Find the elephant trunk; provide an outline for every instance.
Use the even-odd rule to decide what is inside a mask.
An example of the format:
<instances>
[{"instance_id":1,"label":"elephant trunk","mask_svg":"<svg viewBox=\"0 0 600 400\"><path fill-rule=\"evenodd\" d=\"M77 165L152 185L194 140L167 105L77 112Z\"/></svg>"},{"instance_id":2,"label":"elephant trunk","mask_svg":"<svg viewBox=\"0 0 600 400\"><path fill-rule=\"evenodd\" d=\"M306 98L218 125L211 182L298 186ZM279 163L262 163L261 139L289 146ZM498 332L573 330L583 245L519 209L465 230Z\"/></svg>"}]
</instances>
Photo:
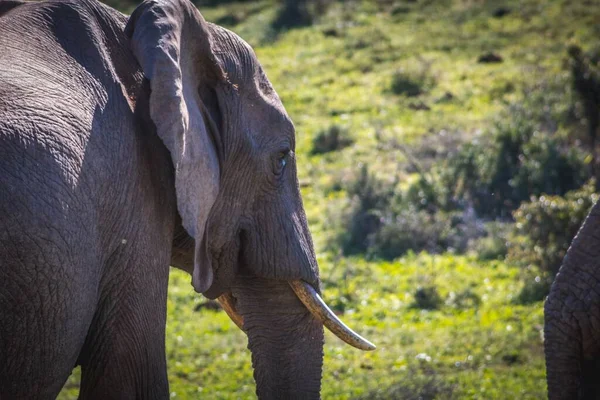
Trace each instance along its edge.
<instances>
[{"instance_id":1,"label":"elephant trunk","mask_svg":"<svg viewBox=\"0 0 600 400\"><path fill-rule=\"evenodd\" d=\"M599 394L597 386L597 378L595 370L590 376L588 365L593 364L600 357L600 332L598 328L600 321L600 293L597 288L600 284L600 276L598 270L600 259L600 203L597 203L589 214L574 240L553 283L551 290L545 305L544 346L549 400L561 399L594 398Z\"/></svg>"},{"instance_id":2,"label":"elephant trunk","mask_svg":"<svg viewBox=\"0 0 600 400\"><path fill-rule=\"evenodd\" d=\"M375 345L355 332L341 321L322 299L318 292L309 284L301 280L292 280L287 282L294 292L307 309L313 316L327 327L329 331L348 344L360 350L369 351L377 349ZM244 330L243 324L244 322L243 318L236 309L236 299L232 296L231 292L227 292L218 297L218 301L231 319L241 330Z\"/></svg>"},{"instance_id":3,"label":"elephant trunk","mask_svg":"<svg viewBox=\"0 0 600 400\"><path fill-rule=\"evenodd\" d=\"M232 294L236 301L235 308L243 319L243 328L248 337L257 388L257 394L260 399L319 399L323 358L323 325L310 313L285 280L273 280L255 277L239 277L232 288Z\"/></svg>"}]
</instances>

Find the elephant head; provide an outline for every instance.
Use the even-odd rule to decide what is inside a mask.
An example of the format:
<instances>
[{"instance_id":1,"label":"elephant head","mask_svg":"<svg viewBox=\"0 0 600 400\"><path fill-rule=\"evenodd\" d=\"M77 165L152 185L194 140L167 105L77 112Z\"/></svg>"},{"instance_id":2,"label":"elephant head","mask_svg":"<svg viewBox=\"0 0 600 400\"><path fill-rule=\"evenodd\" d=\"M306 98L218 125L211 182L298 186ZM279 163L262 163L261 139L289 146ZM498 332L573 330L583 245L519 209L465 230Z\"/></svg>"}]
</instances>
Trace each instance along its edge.
<instances>
[{"instance_id":1,"label":"elephant head","mask_svg":"<svg viewBox=\"0 0 600 400\"><path fill-rule=\"evenodd\" d=\"M170 152L175 169L175 189L179 216L193 246L178 245L173 264L191 272L194 289L210 298L220 298L231 317L248 335L257 385L257 392L261 398L318 397L322 369L323 323L347 342L364 349L374 349L371 344L344 326L319 298L318 267L301 199L296 170L294 126L249 45L229 30L207 23L189 0L144 1L133 13L125 30L131 40L131 48L150 84L151 90L149 112L158 134Z\"/></svg>"}]
</instances>

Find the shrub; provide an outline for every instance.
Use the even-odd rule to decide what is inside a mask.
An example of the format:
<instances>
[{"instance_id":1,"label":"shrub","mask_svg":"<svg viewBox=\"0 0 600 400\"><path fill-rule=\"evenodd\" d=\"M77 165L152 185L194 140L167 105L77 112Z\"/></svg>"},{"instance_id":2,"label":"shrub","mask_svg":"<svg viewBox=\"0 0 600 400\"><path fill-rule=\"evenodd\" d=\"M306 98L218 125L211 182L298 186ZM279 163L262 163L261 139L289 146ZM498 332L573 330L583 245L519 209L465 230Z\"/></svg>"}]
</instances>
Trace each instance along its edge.
<instances>
[{"instance_id":1,"label":"shrub","mask_svg":"<svg viewBox=\"0 0 600 400\"><path fill-rule=\"evenodd\" d=\"M427 210L431 212L435 212L442 206L438 187L423 175L420 175L419 179L411 184L408 188L405 195L406 203L410 204L420 210Z\"/></svg>"},{"instance_id":2,"label":"shrub","mask_svg":"<svg viewBox=\"0 0 600 400\"><path fill-rule=\"evenodd\" d=\"M487 236L477 241L473 249L477 256L481 260L501 260L505 258L508 251L506 241L501 238L493 236Z\"/></svg>"},{"instance_id":3,"label":"shrub","mask_svg":"<svg viewBox=\"0 0 600 400\"><path fill-rule=\"evenodd\" d=\"M396 5L391 9L390 14L393 16L409 13L411 10L411 8L407 6L403 5Z\"/></svg>"},{"instance_id":4,"label":"shrub","mask_svg":"<svg viewBox=\"0 0 600 400\"><path fill-rule=\"evenodd\" d=\"M410 306L413 308L428 310L434 310L440 308L443 303L443 301L437 290L437 287L434 285L428 285L430 286L418 287L414 294L414 303Z\"/></svg>"},{"instance_id":5,"label":"shrub","mask_svg":"<svg viewBox=\"0 0 600 400\"><path fill-rule=\"evenodd\" d=\"M353 144L354 142L353 138L349 136L348 130L338 125L333 125L328 128L318 133L314 138L312 142L312 147L311 154L321 154L343 149Z\"/></svg>"},{"instance_id":6,"label":"shrub","mask_svg":"<svg viewBox=\"0 0 600 400\"><path fill-rule=\"evenodd\" d=\"M524 104L511 107L507 115L496 121L491 132L491 140L466 144L445 163L442 172L442 181L446 192L450 197L447 202L457 205L472 204L479 216L509 218L514 210L532 195L539 195L544 193L561 195L582 185L587 177L584 161L585 155L543 127L540 121L541 116L536 115L536 101L530 100L535 104Z\"/></svg>"},{"instance_id":7,"label":"shrub","mask_svg":"<svg viewBox=\"0 0 600 400\"><path fill-rule=\"evenodd\" d=\"M472 289L468 288L458 293L450 292L446 300L446 305L450 306L457 309L475 308L479 306L481 302L481 299Z\"/></svg>"},{"instance_id":8,"label":"shrub","mask_svg":"<svg viewBox=\"0 0 600 400\"><path fill-rule=\"evenodd\" d=\"M369 236L367 253L372 258L394 259L404 254L410 250L417 251L425 249L432 252L435 252L438 242L437 234L441 229L440 224L435 220L434 216L422 211L413 210L400 213L396 215L389 212L387 218L382 218L381 223L379 228Z\"/></svg>"},{"instance_id":9,"label":"shrub","mask_svg":"<svg viewBox=\"0 0 600 400\"><path fill-rule=\"evenodd\" d=\"M484 236L472 242L469 247L473 252L475 252L480 260L503 260L506 256L508 252L508 237L512 224L494 221L486 223L484 229Z\"/></svg>"},{"instance_id":10,"label":"shrub","mask_svg":"<svg viewBox=\"0 0 600 400\"><path fill-rule=\"evenodd\" d=\"M367 254L372 258L394 259L403 255L410 251L427 251L431 253L440 253L445 251L464 252L470 239L482 233L472 227L471 221L459 212L448 213L444 212L431 213L421 210L416 210L409 204L402 203L402 206L406 207L395 213L388 213L386 217L381 219L379 228L368 237L368 245Z\"/></svg>"},{"instance_id":11,"label":"shrub","mask_svg":"<svg viewBox=\"0 0 600 400\"><path fill-rule=\"evenodd\" d=\"M387 183L377 178L368 172L367 165L362 165L356 176L347 186L347 190L351 205L347 214L343 216L342 227L342 232L337 240L341 245L344 254L353 254L365 252L369 246L369 237L379 229L381 225L382 213L390 207L395 195L395 187L397 182Z\"/></svg>"},{"instance_id":12,"label":"shrub","mask_svg":"<svg viewBox=\"0 0 600 400\"><path fill-rule=\"evenodd\" d=\"M403 95L409 97L417 96L427 91L430 87L434 85L434 79L430 74L430 70L432 63L422 59L421 58L419 68L412 70L398 69L392 77L390 85L390 91L397 95Z\"/></svg>"},{"instance_id":13,"label":"shrub","mask_svg":"<svg viewBox=\"0 0 600 400\"><path fill-rule=\"evenodd\" d=\"M534 276L529 276L525 279L524 284L514 302L518 304L529 304L541 301L543 301L548 294L550 290L552 279L546 276L544 277L538 275Z\"/></svg>"},{"instance_id":14,"label":"shrub","mask_svg":"<svg viewBox=\"0 0 600 400\"><path fill-rule=\"evenodd\" d=\"M401 70L396 72L392 78L392 80L390 88L393 93L399 95L404 95L410 97L417 96L424 91L423 87L423 83L420 79L410 75Z\"/></svg>"},{"instance_id":15,"label":"shrub","mask_svg":"<svg viewBox=\"0 0 600 400\"><path fill-rule=\"evenodd\" d=\"M600 48L589 52L585 52L577 46L573 45L568 47L568 63L571 75L572 85L575 92L580 101L576 105L580 110L586 125L589 144L592 154L592 160L590 164L594 175L596 179L600 179L600 166L597 165L598 161L595 156L598 137L600 134Z\"/></svg>"},{"instance_id":16,"label":"shrub","mask_svg":"<svg viewBox=\"0 0 600 400\"><path fill-rule=\"evenodd\" d=\"M514 229L510 239L508 257L509 261L525 266L533 265L538 267L544 276L553 279L558 270L571 242L592 206L598 199L599 195L595 193L595 181L591 180L579 190L568 192L564 197L544 195L532 198L530 202L523 203L514 213L515 222Z\"/></svg>"},{"instance_id":17,"label":"shrub","mask_svg":"<svg viewBox=\"0 0 600 400\"><path fill-rule=\"evenodd\" d=\"M387 181L380 179L369 173L367 167L363 166L354 179L347 184L347 191L350 198L350 206L346 213L342 213L341 234L333 240L336 245L340 245L344 254L366 253L369 258L393 259L412 251L418 252L424 250L435 254L449 250L459 252L465 251L470 240L482 236L483 228L469 211L457 211L447 212L437 209L437 195L435 185L429 183L423 178L412 185L404 192L397 189L398 184L397 180Z\"/></svg>"},{"instance_id":18,"label":"shrub","mask_svg":"<svg viewBox=\"0 0 600 400\"><path fill-rule=\"evenodd\" d=\"M277 31L286 29L311 25L316 17L323 14L328 6L329 0L281 0L282 4L276 17L271 26Z\"/></svg>"},{"instance_id":19,"label":"shrub","mask_svg":"<svg viewBox=\"0 0 600 400\"><path fill-rule=\"evenodd\" d=\"M254 0L192 0L193 3L198 6L214 6L236 2L250 2Z\"/></svg>"}]
</instances>

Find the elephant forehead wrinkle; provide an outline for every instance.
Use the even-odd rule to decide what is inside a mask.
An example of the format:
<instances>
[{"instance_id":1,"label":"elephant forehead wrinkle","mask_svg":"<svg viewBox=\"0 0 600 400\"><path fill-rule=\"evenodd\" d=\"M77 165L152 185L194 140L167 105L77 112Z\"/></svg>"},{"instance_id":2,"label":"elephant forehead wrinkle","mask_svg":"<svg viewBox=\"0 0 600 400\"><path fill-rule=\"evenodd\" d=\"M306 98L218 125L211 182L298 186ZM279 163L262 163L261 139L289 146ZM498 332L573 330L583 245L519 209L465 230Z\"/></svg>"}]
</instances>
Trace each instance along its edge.
<instances>
[{"instance_id":1,"label":"elephant forehead wrinkle","mask_svg":"<svg viewBox=\"0 0 600 400\"><path fill-rule=\"evenodd\" d=\"M245 86L245 82L251 82L255 74L258 62L253 50L247 42L234 33L222 27L213 24L209 24L213 35L213 50L223 64L224 69L228 76L231 83L241 86Z\"/></svg>"},{"instance_id":2,"label":"elephant forehead wrinkle","mask_svg":"<svg viewBox=\"0 0 600 400\"><path fill-rule=\"evenodd\" d=\"M267 113L269 128L261 127L260 131L273 132L280 134L293 135L294 130L293 126L278 95L272 86L258 60L254 51L248 43L234 33L213 24L209 24L212 30L214 51L223 64L224 70L232 84L236 85L243 94L249 99L252 106L261 109L253 112L261 114L261 119L265 119Z\"/></svg>"}]
</instances>

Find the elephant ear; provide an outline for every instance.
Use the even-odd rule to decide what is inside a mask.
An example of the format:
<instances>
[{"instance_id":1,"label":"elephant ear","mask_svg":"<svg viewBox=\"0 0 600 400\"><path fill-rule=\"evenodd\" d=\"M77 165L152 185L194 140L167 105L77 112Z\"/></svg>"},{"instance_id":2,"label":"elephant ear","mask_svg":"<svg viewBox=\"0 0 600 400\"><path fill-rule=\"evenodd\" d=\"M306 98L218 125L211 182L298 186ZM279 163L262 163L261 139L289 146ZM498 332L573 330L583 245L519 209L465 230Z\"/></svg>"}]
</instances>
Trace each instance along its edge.
<instances>
[{"instance_id":1,"label":"elephant ear","mask_svg":"<svg viewBox=\"0 0 600 400\"><path fill-rule=\"evenodd\" d=\"M217 135L214 120L208 110L219 110L213 87L225 77L211 48L211 36L206 22L194 6L187 0L147 0L136 9L130 18L125 31L131 40L131 48L150 84L151 92L149 103L150 113L158 134L170 152L175 168L175 178L177 205L185 229L195 240L194 270L192 276L192 283L196 291L204 292L212 285L213 271L208 253L207 222L209 213L219 191L219 162L212 135Z\"/></svg>"}]
</instances>

